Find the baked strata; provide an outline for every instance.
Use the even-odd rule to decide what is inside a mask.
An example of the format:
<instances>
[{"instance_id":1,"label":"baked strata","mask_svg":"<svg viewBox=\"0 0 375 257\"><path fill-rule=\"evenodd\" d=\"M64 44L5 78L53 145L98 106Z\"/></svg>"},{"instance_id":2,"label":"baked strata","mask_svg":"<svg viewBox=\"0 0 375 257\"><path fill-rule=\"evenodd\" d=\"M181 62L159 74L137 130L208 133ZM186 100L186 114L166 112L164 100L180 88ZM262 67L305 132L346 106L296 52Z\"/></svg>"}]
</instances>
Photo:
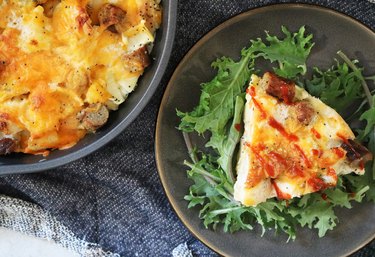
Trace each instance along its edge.
<instances>
[{"instance_id":1,"label":"baked strata","mask_svg":"<svg viewBox=\"0 0 375 257\"><path fill-rule=\"evenodd\" d=\"M138 79L150 63L149 53L154 39L154 35L161 22L161 12L160 1L154 0L0 0L0 154L19 152L35 154L47 154L50 149L64 149L72 146L88 133L94 132L107 122L110 110L116 110L119 106L135 88Z\"/></svg>"},{"instance_id":2,"label":"baked strata","mask_svg":"<svg viewBox=\"0 0 375 257\"><path fill-rule=\"evenodd\" d=\"M296 86L294 82L279 77L272 73L266 72L261 79L257 75L252 75L250 84L246 92L246 104L244 114L244 134L241 140L239 158L237 165L237 180L234 186L234 198L247 206L254 206L270 198L289 199L335 186L339 176L353 172L360 175L364 173L364 164L373 157L366 148L354 141L355 137L351 129L338 113L318 99L310 95L302 88Z\"/></svg>"}]
</instances>

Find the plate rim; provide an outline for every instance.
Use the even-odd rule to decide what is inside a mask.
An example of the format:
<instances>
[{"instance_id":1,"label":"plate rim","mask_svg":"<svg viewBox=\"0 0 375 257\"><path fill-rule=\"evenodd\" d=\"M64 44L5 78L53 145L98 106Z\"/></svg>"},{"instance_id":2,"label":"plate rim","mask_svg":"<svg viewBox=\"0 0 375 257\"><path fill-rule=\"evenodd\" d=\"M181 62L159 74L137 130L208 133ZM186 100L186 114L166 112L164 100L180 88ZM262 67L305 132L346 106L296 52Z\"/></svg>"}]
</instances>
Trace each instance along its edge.
<instances>
[{"instance_id":1,"label":"plate rim","mask_svg":"<svg viewBox=\"0 0 375 257\"><path fill-rule=\"evenodd\" d=\"M184 226L193 236L210 249L221 256L227 256L225 252L210 243L193 228L190 225L187 219L183 218L182 212L184 212L177 207L176 201L172 199L172 195L166 188L166 180L165 173L161 167L160 138L161 131L160 126L162 118L164 114L161 111L162 107L166 105L166 102L170 95L172 81L175 81L177 75L180 71L185 63L197 48L204 44L209 38L224 28L240 20L243 16L252 15L262 12L266 9L289 8L301 8L314 9L319 11L331 13L346 19L351 22L356 24L371 33L375 35L375 30L373 30L365 24L351 16L345 13L332 9L328 7L312 3L274 3L248 9L225 20L201 36L186 52L179 62L168 82L162 97L158 111L157 116L155 130L155 140L154 144L156 165L158 174L162 185L163 190L172 208L172 210L177 216ZM373 233L372 237L370 237L351 250L340 257L351 255L361 249L375 239L375 233Z\"/></svg>"}]
</instances>

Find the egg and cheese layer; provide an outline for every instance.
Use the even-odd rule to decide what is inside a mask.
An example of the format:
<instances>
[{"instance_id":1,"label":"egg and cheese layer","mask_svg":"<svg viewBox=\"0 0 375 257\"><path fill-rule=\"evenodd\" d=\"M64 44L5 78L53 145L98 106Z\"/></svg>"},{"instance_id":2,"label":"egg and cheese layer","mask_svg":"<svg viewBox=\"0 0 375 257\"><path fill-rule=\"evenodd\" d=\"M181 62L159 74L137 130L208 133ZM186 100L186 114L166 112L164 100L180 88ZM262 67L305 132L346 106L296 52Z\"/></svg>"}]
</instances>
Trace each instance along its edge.
<instances>
[{"instance_id":1,"label":"egg and cheese layer","mask_svg":"<svg viewBox=\"0 0 375 257\"><path fill-rule=\"evenodd\" d=\"M322 190L328 187L335 186L337 182L337 176L352 172L363 174L364 170L362 165L348 162L345 150L341 147L343 140L354 139L354 134L346 123L337 112L316 98L311 96L303 88L295 87L295 103L286 103L268 94L259 77L253 75L246 96L247 100L244 113L244 134L241 140L239 160L237 164L237 180L234 187L234 198L247 206L254 206L271 198L287 199ZM298 120L300 102L307 106L311 119L307 124Z\"/></svg>"},{"instance_id":2,"label":"egg and cheese layer","mask_svg":"<svg viewBox=\"0 0 375 257\"><path fill-rule=\"evenodd\" d=\"M45 153L49 149L60 149L71 147L89 131L93 131L82 125L82 112L87 107L99 110L101 106L114 111L133 90L145 67L145 59L151 44L154 40L154 34L161 22L161 11L159 1L155 0L36 0L32 1L18 0L0 0L0 138L8 137L17 141L16 152L35 153Z\"/></svg>"}]
</instances>

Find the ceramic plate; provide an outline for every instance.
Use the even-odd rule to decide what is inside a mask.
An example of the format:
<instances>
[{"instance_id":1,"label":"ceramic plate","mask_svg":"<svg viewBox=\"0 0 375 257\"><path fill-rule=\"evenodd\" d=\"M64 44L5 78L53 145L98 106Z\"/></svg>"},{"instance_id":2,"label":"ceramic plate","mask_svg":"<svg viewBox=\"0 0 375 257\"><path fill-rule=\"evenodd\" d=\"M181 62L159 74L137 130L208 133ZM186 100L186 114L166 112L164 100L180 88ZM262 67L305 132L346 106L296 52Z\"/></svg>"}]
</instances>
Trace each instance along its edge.
<instances>
[{"instance_id":1,"label":"ceramic plate","mask_svg":"<svg viewBox=\"0 0 375 257\"><path fill-rule=\"evenodd\" d=\"M222 232L222 228L215 231L205 229L202 222L198 217L199 208L187 209L188 203L182 198L188 193L191 182L187 177L183 160L189 158L181 132L176 129L179 123L175 110L190 111L198 104L200 92L200 83L210 81L216 73L209 65L218 57L227 56L238 60L241 48L249 45L249 40L264 36L264 30L269 31L271 35L281 35L280 26L285 25L290 31L296 31L300 26L305 25L308 32L313 33L315 44L308 62L308 66L329 67L331 66L338 50L345 52L349 57L358 59L370 74L375 74L375 33L357 21L347 16L334 11L313 5L291 4L280 4L254 9L239 15L225 22L207 34L191 49L178 66L171 79L162 101L157 122L156 139L156 159L160 177L166 193L176 213L189 230L206 245L218 253L225 256L326 256L345 256L356 251L372 240L375 234L375 205L367 203L355 205L352 209L338 209L337 214L340 222L333 231L329 231L324 238L319 238L316 230L299 229L297 239L293 242L286 243L287 235L275 235L273 231L268 231L262 238L260 228L255 226L256 230L238 232L231 234ZM199 140L195 138L193 144L200 144Z\"/></svg>"}]
</instances>

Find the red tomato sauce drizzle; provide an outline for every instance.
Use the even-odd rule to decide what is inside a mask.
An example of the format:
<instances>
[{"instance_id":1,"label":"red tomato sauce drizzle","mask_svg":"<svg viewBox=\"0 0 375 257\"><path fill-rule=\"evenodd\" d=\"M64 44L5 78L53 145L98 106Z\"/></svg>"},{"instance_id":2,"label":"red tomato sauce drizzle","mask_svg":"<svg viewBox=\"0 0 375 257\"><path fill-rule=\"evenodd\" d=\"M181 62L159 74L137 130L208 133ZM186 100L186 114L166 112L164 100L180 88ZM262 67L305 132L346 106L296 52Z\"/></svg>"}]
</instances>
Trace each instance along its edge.
<instances>
[{"instance_id":1,"label":"red tomato sauce drizzle","mask_svg":"<svg viewBox=\"0 0 375 257\"><path fill-rule=\"evenodd\" d=\"M304 177L305 175L303 171L303 170L296 166L293 166L292 168L294 177L295 176Z\"/></svg>"},{"instance_id":2,"label":"red tomato sauce drizzle","mask_svg":"<svg viewBox=\"0 0 375 257\"><path fill-rule=\"evenodd\" d=\"M313 167L312 166L311 162L310 161L307 157L303 151L300 147L299 145L295 144L294 145L294 146L298 152L299 152L302 157L304 161L306 166L309 168Z\"/></svg>"},{"instance_id":3,"label":"red tomato sauce drizzle","mask_svg":"<svg viewBox=\"0 0 375 257\"><path fill-rule=\"evenodd\" d=\"M312 149L312 151L313 155L318 157L319 159L321 157L323 153L322 150L318 149Z\"/></svg>"},{"instance_id":4,"label":"red tomato sauce drizzle","mask_svg":"<svg viewBox=\"0 0 375 257\"><path fill-rule=\"evenodd\" d=\"M289 90L288 86L287 86L283 84L280 86L281 94L281 95L285 104L289 105L293 103L289 100Z\"/></svg>"},{"instance_id":5,"label":"red tomato sauce drizzle","mask_svg":"<svg viewBox=\"0 0 375 257\"><path fill-rule=\"evenodd\" d=\"M246 89L246 93L253 97L256 96L256 92L254 87L252 85L251 87Z\"/></svg>"},{"instance_id":6,"label":"red tomato sauce drizzle","mask_svg":"<svg viewBox=\"0 0 375 257\"><path fill-rule=\"evenodd\" d=\"M258 150L254 147L248 143L245 143L251 150L254 154L261 165L265 170L270 178L275 176L275 171L274 169L267 160L263 158Z\"/></svg>"},{"instance_id":7,"label":"red tomato sauce drizzle","mask_svg":"<svg viewBox=\"0 0 375 257\"><path fill-rule=\"evenodd\" d=\"M335 184L333 185L336 185L338 177L337 179L337 175L336 172L333 168L329 167L328 170L327 175L331 177L335 180Z\"/></svg>"},{"instance_id":8,"label":"red tomato sauce drizzle","mask_svg":"<svg viewBox=\"0 0 375 257\"><path fill-rule=\"evenodd\" d=\"M312 127L311 131L314 136L318 139L322 138L321 137L320 133L316 130L313 128Z\"/></svg>"},{"instance_id":9,"label":"red tomato sauce drizzle","mask_svg":"<svg viewBox=\"0 0 375 257\"><path fill-rule=\"evenodd\" d=\"M261 114L261 118L264 119L268 116L267 115L263 108L255 98L252 98L252 100L257 109L259 110Z\"/></svg>"},{"instance_id":10,"label":"red tomato sauce drizzle","mask_svg":"<svg viewBox=\"0 0 375 257\"><path fill-rule=\"evenodd\" d=\"M271 182L276 192L277 196L277 198L282 199L288 200L292 198L290 194L282 192L275 182L272 180Z\"/></svg>"},{"instance_id":11,"label":"red tomato sauce drizzle","mask_svg":"<svg viewBox=\"0 0 375 257\"><path fill-rule=\"evenodd\" d=\"M282 156L276 152L272 151L270 151L269 154L272 158L276 160L280 163L282 164L286 167L288 165L286 159Z\"/></svg>"},{"instance_id":12,"label":"red tomato sauce drizzle","mask_svg":"<svg viewBox=\"0 0 375 257\"><path fill-rule=\"evenodd\" d=\"M269 125L279 131L279 133L288 139L288 140L293 141L298 141L299 139L298 137L292 134L287 133L283 126L272 117L270 117L268 121Z\"/></svg>"},{"instance_id":13,"label":"red tomato sauce drizzle","mask_svg":"<svg viewBox=\"0 0 375 257\"><path fill-rule=\"evenodd\" d=\"M342 139L343 142L349 145L350 145L348 139L341 134L340 133L336 133L337 136Z\"/></svg>"},{"instance_id":14,"label":"red tomato sauce drizzle","mask_svg":"<svg viewBox=\"0 0 375 257\"><path fill-rule=\"evenodd\" d=\"M338 147L334 147L333 149L332 147L332 151L340 158L343 158L345 156L345 152Z\"/></svg>"},{"instance_id":15,"label":"red tomato sauce drizzle","mask_svg":"<svg viewBox=\"0 0 375 257\"><path fill-rule=\"evenodd\" d=\"M327 185L321 178L317 177L312 177L308 179L307 183L312 187L314 191L319 191L327 188Z\"/></svg>"},{"instance_id":16,"label":"red tomato sauce drizzle","mask_svg":"<svg viewBox=\"0 0 375 257\"><path fill-rule=\"evenodd\" d=\"M237 123L234 125L234 128L239 132L240 132L242 127L241 128L241 124Z\"/></svg>"},{"instance_id":17,"label":"red tomato sauce drizzle","mask_svg":"<svg viewBox=\"0 0 375 257\"><path fill-rule=\"evenodd\" d=\"M362 159L359 163L359 167L362 171L365 167L365 166L363 161Z\"/></svg>"}]
</instances>

